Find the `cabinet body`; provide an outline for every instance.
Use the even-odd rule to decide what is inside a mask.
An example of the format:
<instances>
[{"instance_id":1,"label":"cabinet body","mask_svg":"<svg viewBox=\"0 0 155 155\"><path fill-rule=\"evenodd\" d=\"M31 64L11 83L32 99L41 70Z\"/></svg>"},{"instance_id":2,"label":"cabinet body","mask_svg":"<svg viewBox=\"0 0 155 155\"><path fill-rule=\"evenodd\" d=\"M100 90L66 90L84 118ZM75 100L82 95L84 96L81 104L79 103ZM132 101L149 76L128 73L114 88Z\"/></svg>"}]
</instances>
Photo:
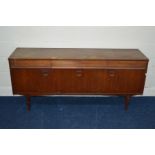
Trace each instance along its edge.
<instances>
[{"instance_id":1,"label":"cabinet body","mask_svg":"<svg viewBox=\"0 0 155 155\"><path fill-rule=\"evenodd\" d=\"M13 94L19 94L28 96L60 94L76 94L80 95L84 94L117 95L122 95L128 97L134 95L143 94L148 63L148 59L138 50L117 49L117 50L107 49L109 50L103 49L53 49L21 48L17 48L14 52L9 58L10 69L12 84Z\"/></svg>"}]
</instances>

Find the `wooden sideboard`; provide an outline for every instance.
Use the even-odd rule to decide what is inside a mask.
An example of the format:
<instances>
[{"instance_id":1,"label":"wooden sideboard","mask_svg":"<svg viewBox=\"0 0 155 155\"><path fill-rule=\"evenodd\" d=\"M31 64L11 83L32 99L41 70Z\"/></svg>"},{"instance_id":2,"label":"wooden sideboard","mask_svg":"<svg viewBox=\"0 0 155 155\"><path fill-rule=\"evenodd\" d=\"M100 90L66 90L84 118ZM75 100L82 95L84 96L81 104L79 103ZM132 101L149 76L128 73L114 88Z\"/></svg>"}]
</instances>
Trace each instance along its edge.
<instances>
[{"instance_id":1,"label":"wooden sideboard","mask_svg":"<svg viewBox=\"0 0 155 155\"><path fill-rule=\"evenodd\" d=\"M137 49L91 49L69 48L16 48L9 58L10 71L11 77L13 94L25 95L27 98L27 110L30 110L30 97L40 95L50 95L54 94L59 95L71 94L90 95L120 95L125 97L125 108L127 111L130 97L133 95L143 94L144 87L148 63L148 58L141 52Z\"/></svg>"}]
</instances>

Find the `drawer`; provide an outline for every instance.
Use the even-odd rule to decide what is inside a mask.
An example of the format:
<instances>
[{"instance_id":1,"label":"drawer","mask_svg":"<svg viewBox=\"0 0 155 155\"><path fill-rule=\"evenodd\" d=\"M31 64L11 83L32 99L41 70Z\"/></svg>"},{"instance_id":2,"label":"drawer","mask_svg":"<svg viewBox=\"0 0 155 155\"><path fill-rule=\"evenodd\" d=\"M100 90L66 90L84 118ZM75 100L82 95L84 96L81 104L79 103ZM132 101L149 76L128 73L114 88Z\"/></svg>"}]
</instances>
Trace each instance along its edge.
<instances>
[{"instance_id":1,"label":"drawer","mask_svg":"<svg viewBox=\"0 0 155 155\"><path fill-rule=\"evenodd\" d=\"M28 60L24 59L25 60L10 60L10 66L13 68L34 68L47 67L51 67L51 61L49 60L31 60L33 59Z\"/></svg>"}]
</instances>

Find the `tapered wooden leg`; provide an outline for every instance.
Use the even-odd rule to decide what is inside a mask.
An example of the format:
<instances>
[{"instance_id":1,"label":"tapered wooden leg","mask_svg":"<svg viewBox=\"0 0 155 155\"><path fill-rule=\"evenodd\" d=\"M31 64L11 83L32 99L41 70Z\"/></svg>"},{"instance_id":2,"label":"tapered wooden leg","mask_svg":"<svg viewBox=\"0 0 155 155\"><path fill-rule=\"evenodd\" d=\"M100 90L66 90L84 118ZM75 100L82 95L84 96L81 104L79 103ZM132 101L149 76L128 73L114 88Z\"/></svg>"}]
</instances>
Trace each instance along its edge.
<instances>
[{"instance_id":1,"label":"tapered wooden leg","mask_svg":"<svg viewBox=\"0 0 155 155\"><path fill-rule=\"evenodd\" d=\"M131 98L131 96L130 95L126 95L125 98L125 109L127 112L128 108L129 102Z\"/></svg>"},{"instance_id":2,"label":"tapered wooden leg","mask_svg":"<svg viewBox=\"0 0 155 155\"><path fill-rule=\"evenodd\" d=\"M30 96L26 96L26 101L27 111L30 111L30 101L31 97Z\"/></svg>"}]
</instances>

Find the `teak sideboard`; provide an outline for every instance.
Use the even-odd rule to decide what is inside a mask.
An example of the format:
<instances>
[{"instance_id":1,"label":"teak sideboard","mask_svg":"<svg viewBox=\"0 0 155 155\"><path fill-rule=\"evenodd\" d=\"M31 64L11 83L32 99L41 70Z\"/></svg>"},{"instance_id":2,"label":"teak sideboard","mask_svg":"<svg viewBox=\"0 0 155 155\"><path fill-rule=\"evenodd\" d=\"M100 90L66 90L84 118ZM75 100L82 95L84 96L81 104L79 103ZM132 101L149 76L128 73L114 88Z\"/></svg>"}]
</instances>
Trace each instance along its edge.
<instances>
[{"instance_id":1,"label":"teak sideboard","mask_svg":"<svg viewBox=\"0 0 155 155\"><path fill-rule=\"evenodd\" d=\"M9 58L10 71L11 77L13 94L25 95L27 99L27 110L30 110L30 97L40 95L67 95L78 94L82 95L86 94L91 95L120 95L125 97L125 108L127 111L129 102L131 95L138 95L143 94L148 63L148 58L141 52L137 49L101 49L59 48L16 48Z\"/></svg>"}]
</instances>

